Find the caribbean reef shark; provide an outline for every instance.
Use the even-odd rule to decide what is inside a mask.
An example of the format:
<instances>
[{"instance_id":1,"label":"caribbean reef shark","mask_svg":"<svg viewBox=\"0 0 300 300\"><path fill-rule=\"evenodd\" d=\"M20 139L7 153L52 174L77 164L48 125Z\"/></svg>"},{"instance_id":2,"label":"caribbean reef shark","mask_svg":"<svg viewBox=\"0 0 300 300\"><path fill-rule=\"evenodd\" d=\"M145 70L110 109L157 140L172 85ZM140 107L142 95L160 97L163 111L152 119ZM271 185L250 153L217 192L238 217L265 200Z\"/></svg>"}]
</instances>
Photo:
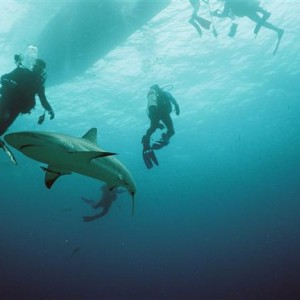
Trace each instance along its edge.
<instances>
[{"instance_id":1,"label":"caribbean reef shark","mask_svg":"<svg viewBox=\"0 0 300 300\"><path fill-rule=\"evenodd\" d=\"M60 176L70 174L74 172L106 182L109 188L112 189L118 186L122 186L126 188L132 196L132 213L134 213L134 196L136 192L136 185L132 176L128 169L118 160L114 157L115 153L105 151L97 146L97 128L92 128L81 138L79 138L58 133L25 131L7 134L4 138L7 143L27 156L38 161L49 165L41 168L46 171L45 180L46 187L50 189L54 183Z\"/></svg>"}]
</instances>

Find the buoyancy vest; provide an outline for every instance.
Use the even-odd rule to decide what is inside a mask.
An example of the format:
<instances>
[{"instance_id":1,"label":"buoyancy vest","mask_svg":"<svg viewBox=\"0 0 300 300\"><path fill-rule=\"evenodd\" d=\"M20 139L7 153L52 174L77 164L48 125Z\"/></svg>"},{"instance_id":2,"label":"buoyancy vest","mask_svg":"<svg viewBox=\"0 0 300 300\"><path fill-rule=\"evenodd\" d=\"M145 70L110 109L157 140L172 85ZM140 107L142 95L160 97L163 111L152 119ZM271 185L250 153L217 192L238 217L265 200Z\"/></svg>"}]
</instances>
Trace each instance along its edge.
<instances>
[{"instance_id":1,"label":"buoyancy vest","mask_svg":"<svg viewBox=\"0 0 300 300\"><path fill-rule=\"evenodd\" d=\"M44 78L36 74L32 71L24 67L20 66L11 72L11 73L3 75L2 78L15 81L17 85L12 89L3 85L3 89L2 96L6 98L7 104L13 108L21 113L29 113L35 105L35 96L43 85L44 81Z\"/></svg>"},{"instance_id":2,"label":"buoyancy vest","mask_svg":"<svg viewBox=\"0 0 300 300\"><path fill-rule=\"evenodd\" d=\"M172 111L172 107L169 94L168 92L162 91L162 92L158 94L154 89L150 89L147 96L148 102L148 110L150 106L154 106L157 107L158 110L164 113L169 113Z\"/></svg>"}]
</instances>

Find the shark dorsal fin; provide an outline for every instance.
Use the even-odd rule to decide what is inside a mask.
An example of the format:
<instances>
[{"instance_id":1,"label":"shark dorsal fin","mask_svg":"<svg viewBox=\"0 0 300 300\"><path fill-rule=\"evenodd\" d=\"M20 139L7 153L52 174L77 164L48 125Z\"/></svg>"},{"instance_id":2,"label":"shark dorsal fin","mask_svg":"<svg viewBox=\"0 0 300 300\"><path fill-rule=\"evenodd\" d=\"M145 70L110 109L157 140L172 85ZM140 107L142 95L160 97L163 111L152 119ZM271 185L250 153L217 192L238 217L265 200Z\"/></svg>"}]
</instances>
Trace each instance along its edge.
<instances>
[{"instance_id":1,"label":"shark dorsal fin","mask_svg":"<svg viewBox=\"0 0 300 300\"><path fill-rule=\"evenodd\" d=\"M83 136L83 137L81 138L86 139L90 141L95 144L97 144L97 128L92 128L86 132Z\"/></svg>"}]
</instances>

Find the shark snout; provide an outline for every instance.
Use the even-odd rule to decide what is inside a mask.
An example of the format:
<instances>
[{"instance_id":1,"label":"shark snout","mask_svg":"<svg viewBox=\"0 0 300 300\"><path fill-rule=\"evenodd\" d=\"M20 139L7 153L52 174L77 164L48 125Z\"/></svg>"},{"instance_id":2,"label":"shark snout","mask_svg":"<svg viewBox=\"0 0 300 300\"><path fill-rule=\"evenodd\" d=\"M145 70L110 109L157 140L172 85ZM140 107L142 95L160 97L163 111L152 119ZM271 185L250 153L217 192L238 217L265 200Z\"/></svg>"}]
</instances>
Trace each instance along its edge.
<instances>
[{"instance_id":1,"label":"shark snout","mask_svg":"<svg viewBox=\"0 0 300 300\"><path fill-rule=\"evenodd\" d=\"M32 135L32 134L25 132L20 132L18 133L14 133L6 134L4 137L4 139L8 144L16 149L21 150L22 148L23 147L27 145L33 145L35 141L35 136Z\"/></svg>"},{"instance_id":2,"label":"shark snout","mask_svg":"<svg viewBox=\"0 0 300 300\"><path fill-rule=\"evenodd\" d=\"M17 134L13 133L9 134L7 134L4 136L4 140L10 145L13 147L18 149L20 144L20 142Z\"/></svg>"}]
</instances>

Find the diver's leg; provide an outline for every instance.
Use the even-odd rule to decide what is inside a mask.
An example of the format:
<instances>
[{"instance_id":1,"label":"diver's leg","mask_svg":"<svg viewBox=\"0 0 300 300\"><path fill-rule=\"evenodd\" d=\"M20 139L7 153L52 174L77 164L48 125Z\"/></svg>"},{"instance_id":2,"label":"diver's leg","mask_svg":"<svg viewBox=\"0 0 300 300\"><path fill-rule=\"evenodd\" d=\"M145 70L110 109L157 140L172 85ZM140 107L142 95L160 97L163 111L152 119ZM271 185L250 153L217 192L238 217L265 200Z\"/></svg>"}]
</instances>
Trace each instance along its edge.
<instances>
[{"instance_id":1,"label":"diver's leg","mask_svg":"<svg viewBox=\"0 0 300 300\"><path fill-rule=\"evenodd\" d=\"M208 30L209 30L211 25L211 21L209 21L203 18L198 16L199 15L197 15L193 17L194 20L198 22L200 26Z\"/></svg>"},{"instance_id":2,"label":"diver's leg","mask_svg":"<svg viewBox=\"0 0 300 300\"><path fill-rule=\"evenodd\" d=\"M192 5L193 9L193 15L191 16L196 16L199 10L200 6L200 0L189 0L191 5Z\"/></svg>"},{"instance_id":3,"label":"diver's leg","mask_svg":"<svg viewBox=\"0 0 300 300\"><path fill-rule=\"evenodd\" d=\"M160 149L165 146L169 144L169 141L170 139L175 133L172 120L169 114L167 114L162 117L162 121L165 125L167 129L167 132L163 133L160 140L155 142L153 145L153 149L157 149L156 150Z\"/></svg>"},{"instance_id":4,"label":"diver's leg","mask_svg":"<svg viewBox=\"0 0 300 300\"><path fill-rule=\"evenodd\" d=\"M160 128L160 117L158 111L156 107L151 107L150 106L149 111L150 126L148 129L142 139L142 143L144 147L144 150L148 150L150 147L150 139L152 134L159 128Z\"/></svg>"},{"instance_id":5,"label":"diver's leg","mask_svg":"<svg viewBox=\"0 0 300 300\"><path fill-rule=\"evenodd\" d=\"M86 203L93 207L95 209L99 207L95 201L93 200L82 197L80 198Z\"/></svg>"},{"instance_id":6,"label":"diver's leg","mask_svg":"<svg viewBox=\"0 0 300 300\"><path fill-rule=\"evenodd\" d=\"M262 15L262 17L258 19L254 14L255 21L257 24L254 30L254 33L256 37L259 31L263 25L268 19L270 17L271 13L267 11L260 7L259 6L256 10L255 14L258 16L258 13L261 13Z\"/></svg>"},{"instance_id":7,"label":"diver's leg","mask_svg":"<svg viewBox=\"0 0 300 300\"><path fill-rule=\"evenodd\" d=\"M270 17L271 13L259 6L256 8L256 12L258 12L262 14L263 15L263 19L266 20Z\"/></svg>"},{"instance_id":8,"label":"diver's leg","mask_svg":"<svg viewBox=\"0 0 300 300\"><path fill-rule=\"evenodd\" d=\"M97 219L103 216L103 215L102 213L98 213L100 214L96 214L91 216L83 216L83 221L85 222L89 222Z\"/></svg>"},{"instance_id":9,"label":"diver's leg","mask_svg":"<svg viewBox=\"0 0 300 300\"><path fill-rule=\"evenodd\" d=\"M174 129L173 122L169 114L168 114L164 116L163 121L167 129L167 131L165 135L165 139L166 138L169 140L171 136L173 136L175 133Z\"/></svg>"},{"instance_id":10,"label":"diver's leg","mask_svg":"<svg viewBox=\"0 0 300 300\"><path fill-rule=\"evenodd\" d=\"M6 108L4 107L3 102L0 102L0 136L2 136L8 128L9 126L8 120L9 118L9 114ZM0 101L2 100L1 98Z\"/></svg>"},{"instance_id":11,"label":"diver's leg","mask_svg":"<svg viewBox=\"0 0 300 300\"><path fill-rule=\"evenodd\" d=\"M19 112L10 112L7 110L2 110L4 111L0 112L0 136L4 134L6 131L12 124L18 116L19 114Z\"/></svg>"},{"instance_id":12,"label":"diver's leg","mask_svg":"<svg viewBox=\"0 0 300 300\"><path fill-rule=\"evenodd\" d=\"M283 29L281 29L268 22L266 22L264 18L260 18L258 14L257 13L251 14L250 14L246 16L257 24L255 28L254 33L257 35L261 27L264 27L274 31L278 33L279 38L281 38L283 34Z\"/></svg>"},{"instance_id":13,"label":"diver's leg","mask_svg":"<svg viewBox=\"0 0 300 300\"><path fill-rule=\"evenodd\" d=\"M1 113L0 111L0 136L3 135L16 118L17 118L18 114L13 114L8 116L7 114L2 111ZM8 156L9 157L13 164L17 164L16 158L15 157L12 151L6 146L5 142L1 139L0 140L0 146Z\"/></svg>"},{"instance_id":14,"label":"diver's leg","mask_svg":"<svg viewBox=\"0 0 300 300\"><path fill-rule=\"evenodd\" d=\"M278 35L281 39L281 37L283 34L284 30L279 28L268 22L265 22L261 25L264 27L274 31L277 32Z\"/></svg>"},{"instance_id":15,"label":"diver's leg","mask_svg":"<svg viewBox=\"0 0 300 300\"><path fill-rule=\"evenodd\" d=\"M156 157L152 146L150 146L150 138L152 134L156 131L156 129L160 128L160 118L157 109L153 111L151 112L153 113L149 113L150 123L151 121L150 126L145 135L143 136L142 141L143 147L142 156L145 164L148 169L152 168L154 164L158 166L159 164Z\"/></svg>"},{"instance_id":16,"label":"diver's leg","mask_svg":"<svg viewBox=\"0 0 300 300\"><path fill-rule=\"evenodd\" d=\"M254 11L250 11L252 12L248 12L248 14L246 15L249 19L258 24L260 24L262 22L262 18Z\"/></svg>"},{"instance_id":17,"label":"diver's leg","mask_svg":"<svg viewBox=\"0 0 300 300\"><path fill-rule=\"evenodd\" d=\"M200 25L195 21L194 17L191 17L189 21L190 24L194 26L194 27L197 31L201 38L202 34L202 31Z\"/></svg>"},{"instance_id":18,"label":"diver's leg","mask_svg":"<svg viewBox=\"0 0 300 300\"><path fill-rule=\"evenodd\" d=\"M146 132L146 133L142 138L142 142L144 150L147 150L151 148L150 145L150 141L151 135L155 132L157 128L155 123L151 122L150 126Z\"/></svg>"},{"instance_id":19,"label":"diver's leg","mask_svg":"<svg viewBox=\"0 0 300 300\"><path fill-rule=\"evenodd\" d=\"M12 113L10 113L4 104L3 100L1 98L0 101L0 136L2 136L18 116L19 114L18 112ZM12 151L6 146L4 141L1 138L0 140L0 146L8 156L12 162L12 163L17 164L17 162L14 156Z\"/></svg>"}]
</instances>

